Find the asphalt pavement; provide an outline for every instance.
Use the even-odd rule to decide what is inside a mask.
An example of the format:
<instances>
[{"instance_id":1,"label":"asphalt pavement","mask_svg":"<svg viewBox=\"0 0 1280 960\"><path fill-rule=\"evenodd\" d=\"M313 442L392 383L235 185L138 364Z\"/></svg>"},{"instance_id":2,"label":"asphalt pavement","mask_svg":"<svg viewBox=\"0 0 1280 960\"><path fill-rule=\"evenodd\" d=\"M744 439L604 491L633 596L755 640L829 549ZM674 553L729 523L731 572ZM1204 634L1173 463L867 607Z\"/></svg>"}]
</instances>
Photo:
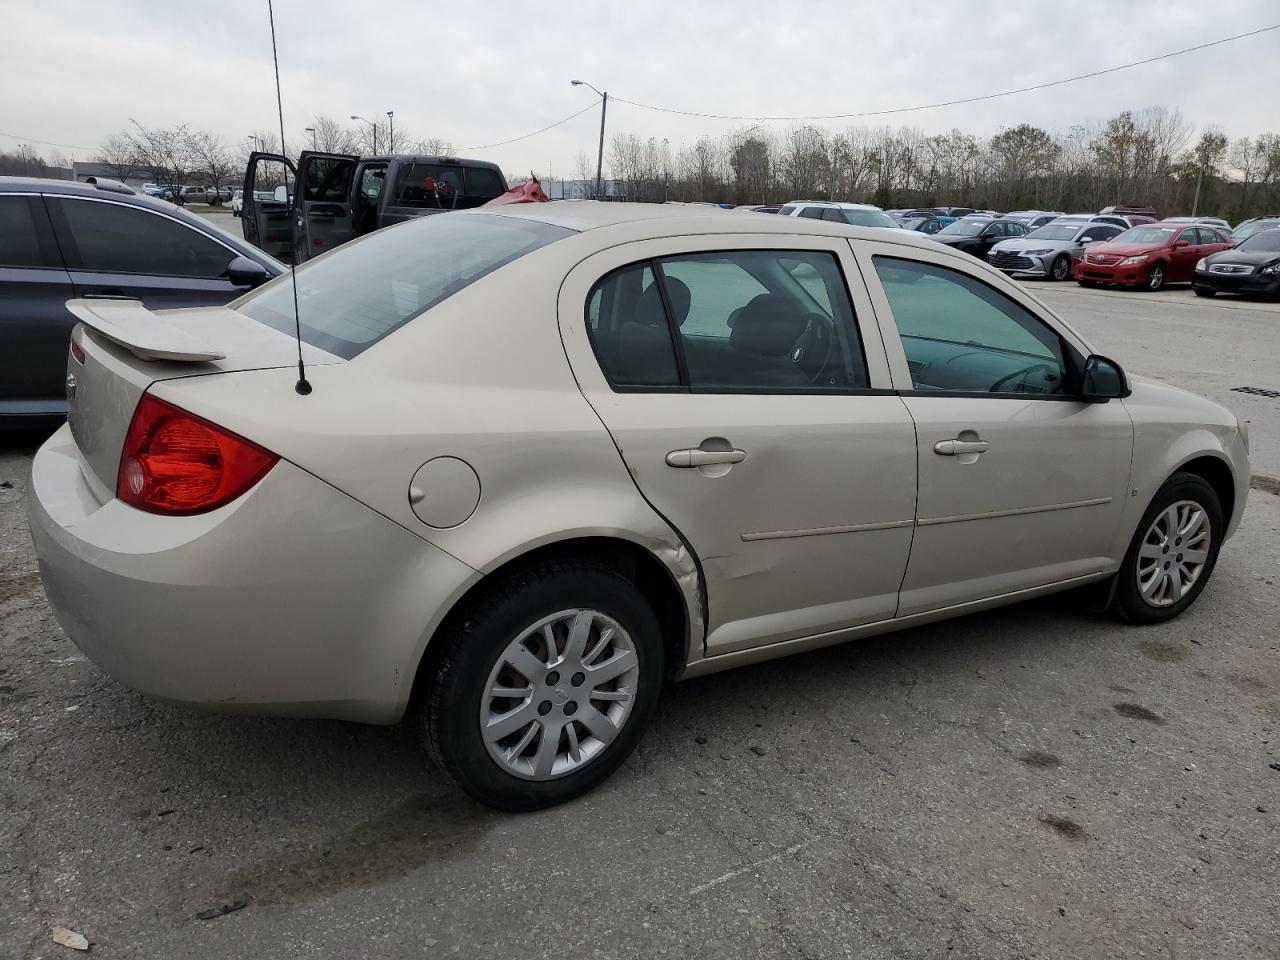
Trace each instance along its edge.
<instances>
[{"instance_id":1,"label":"asphalt pavement","mask_svg":"<svg viewBox=\"0 0 1280 960\"><path fill-rule=\"evenodd\" d=\"M181 957L746 958L1275 958L1280 956L1280 658L1280 497L1255 488L1239 535L1225 546L1212 582L1194 608L1172 625L1127 628L1056 597L671 686L637 754L595 794L554 810L512 817L477 808L431 767L404 730L346 724L201 715L149 701L102 676L61 633L43 597L22 506L34 436L0 437L0 958L70 957L50 936L53 925L84 934L95 957ZM1126 368L1211 395L1251 419L1258 487L1280 475L1280 400L1232 392L1237 385L1280 389L1280 306L1196 300L1186 289L1134 295L1039 283L1034 290Z\"/></svg>"}]
</instances>

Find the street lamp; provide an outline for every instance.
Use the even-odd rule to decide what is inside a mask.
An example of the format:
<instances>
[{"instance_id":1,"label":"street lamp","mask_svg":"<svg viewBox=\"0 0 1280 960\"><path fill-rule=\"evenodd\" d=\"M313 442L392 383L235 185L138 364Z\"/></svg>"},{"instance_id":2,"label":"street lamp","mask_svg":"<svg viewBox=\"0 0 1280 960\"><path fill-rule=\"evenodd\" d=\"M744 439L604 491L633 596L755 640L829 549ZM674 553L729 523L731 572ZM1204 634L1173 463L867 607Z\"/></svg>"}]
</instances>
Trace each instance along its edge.
<instances>
[{"instance_id":1,"label":"street lamp","mask_svg":"<svg viewBox=\"0 0 1280 960\"><path fill-rule=\"evenodd\" d=\"M375 156L378 152L377 147L377 127L375 123L362 117L355 115L351 115L349 119L360 121L369 124L372 130L372 152Z\"/></svg>"},{"instance_id":2,"label":"street lamp","mask_svg":"<svg viewBox=\"0 0 1280 960\"><path fill-rule=\"evenodd\" d=\"M263 139L255 135L248 135L247 139L255 144L255 149L260 151L264 149L264 144Z\"/></svg>"},{"instance_id":3,"label":"street lamp","mask_svg":"<svg viewBox=\"0 0 1280 960\"><path fill-rule=\"evenodd\" d=\"M394 154L394 111L388 110L386 114L389 120L389 138L390 142L388 152Z\"/></svg>"},{"instance_id":4,"label":"street lamp","mask_svg":"<svg viewBox=\"0 0 1280 960\"><path fill-rule=\"evenodd\" d=\"M588 82L574 79L570 81L572 86L586 86L602 98L601 121L598 152L597 175L597 187L596 198L598 199L603 192L602 165L605 125L608 97L607 92L601 92Z\"/></svg>"},{"instance_id":5,"label":"street lamp","mask_svg":"<svg viewBox=\"0 0 1280 960\"><path fill-rule=\"evenodd\" d=\"M308 127L303 130L311 135L313 152L317 149L316 132L316 128L312 127Z\"/></svg>"}]
</instances>

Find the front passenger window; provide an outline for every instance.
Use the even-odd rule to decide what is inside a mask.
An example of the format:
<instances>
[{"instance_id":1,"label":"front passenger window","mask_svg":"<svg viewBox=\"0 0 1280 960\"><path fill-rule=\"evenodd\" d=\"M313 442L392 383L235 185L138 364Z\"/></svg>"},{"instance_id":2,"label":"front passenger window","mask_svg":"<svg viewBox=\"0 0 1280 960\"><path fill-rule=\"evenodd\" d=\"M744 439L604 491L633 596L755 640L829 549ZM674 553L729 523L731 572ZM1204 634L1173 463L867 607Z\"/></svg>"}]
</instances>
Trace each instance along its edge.
<instances>
[{"instance_id":1,"label":"front passenger window","mask_svg":"<svg viewBox=\"0 0 1280 960\"><path fill-rule=\"evenodd\" d=\"M873 262L890 305L916 390L993 394L1067 394L1065 352L1057 334L1015 301L966 273L927 263L875 255Z\"/></svg>"}]
</instances>

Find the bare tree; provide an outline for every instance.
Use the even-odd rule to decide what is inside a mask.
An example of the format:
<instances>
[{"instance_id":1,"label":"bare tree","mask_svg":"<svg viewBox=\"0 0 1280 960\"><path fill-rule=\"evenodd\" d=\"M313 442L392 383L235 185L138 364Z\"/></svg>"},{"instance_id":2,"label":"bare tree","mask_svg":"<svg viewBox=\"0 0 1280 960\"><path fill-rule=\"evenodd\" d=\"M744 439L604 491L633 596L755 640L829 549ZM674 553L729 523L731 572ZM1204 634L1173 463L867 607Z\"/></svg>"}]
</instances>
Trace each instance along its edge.
<instances>
[{"instance_id":1,"label":"bare tree","mask_svg":"<svg viewBox=\"0 0 1280 960\"><path fill-rule=\"evenodd\" d=\"M215 202L220 203L223 188L238 179L236 174L239 167L229 151L218 136L207 131L196 131L189 134L187 146L192 162L192 174L205 181L206 185L215 188Z\"/></svg>"},{"instance_id":2,"label":"bare tree","mask_svg":"<svg viewBox=\"0 0 1280 960\"><path fill-rule=\"evenodd\" d=\"M113 178L123 181L147 173L147 167L141 162L135 145L127 135L113 134L103 142L94 159L109 167Z\"/></svg>"},{"instance_id":3,"label":"bare tree","mask_svg":"<svg viewBox=\"0 0 1280 960\"><path fill-rule=\"evenodd\" d=\"M190 149L190 137L187 125L183 124L168 128L157 127L148 128L131 118L133 129L123 134L131 143L140 163L152 169L158 179L171 186L180 186L186 183L195 165L195 160Z\"/></svg>"},{"instance_id":4,"label":"bare tree","mask_svg":"<svg viewBox=\"0 0 1280 960\"><path fill-rule=\"evenodd\" d=\"M352 131L344 127L337 121L330 117L321 115L315 117L312 124L312 145L315 150L330 153L350 154L357 152L357 139Z\"/></svg>"}]
</instances>

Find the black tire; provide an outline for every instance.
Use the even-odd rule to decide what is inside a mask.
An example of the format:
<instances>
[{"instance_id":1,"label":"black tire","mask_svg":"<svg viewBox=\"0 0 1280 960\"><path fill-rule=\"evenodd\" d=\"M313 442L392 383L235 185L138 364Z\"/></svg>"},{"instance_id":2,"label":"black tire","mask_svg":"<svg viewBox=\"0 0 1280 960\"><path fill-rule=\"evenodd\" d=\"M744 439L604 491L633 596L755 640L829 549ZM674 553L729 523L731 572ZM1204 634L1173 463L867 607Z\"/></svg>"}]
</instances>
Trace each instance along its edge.
<instances>
[{"instance_id":1,"label":"black tire","mask_svg":"<svg viewBox=\"0 0 1280 960\"><path fill-rule=\"evenodd\" d=\"M1200 297L1212 298L1216 295L1216 291L1209 289L1199 287L1195 287L1194 290L1195 294Z\"/></svg>"},{"instance_id":2,"label":"black tire","mask_svg":"<svg viewBox=\"0 0 1280 960\"><path fill-rule=\"evenodd\" d=\"M483 592L432 641L443 646L429 661L430 674L421 678L426 688L412 722L432 757L470 796L484 804L507 811L532 811L569 801L593 789L621 765L637 745L652 714L665 674L664 647L658 620L642 594L625 577L605 565L590 561L555 561L517 573ZM488 752L481 733L479 711L490 673L507 645L532 624L560 610L588 606L617 621L633 639L639 663L639 678L632 708L616 738L578 770L547 780L526 780L502 768Z\"/></svg>"},{"instance_id":3,"label":"black tire","mask_svg":"<svg viewBox=\"0 0 1280 960\"><path fill-rule=\"evenodd\" d=\"M1148 276L1144 283L1144 288L1150 292L1157 292L1164 286L1166 279L1166 270L1163 264L1157 263L1151 266L1148 272Z\"/></svg>"},{"instance_id":4,"label":"black tire","mask_svg":"<svg viewBox=\"0 0 1280 960\"><path fill-rule=\"evenodd\" d=\"M1212 575L1225 527L1220 499L1212 486L1202 478L1194 474L1179 472L1172 477L1157 491L1134 534L1117 577L1115 597L1111 611L1122 619L1135 624L1152 624L1170 620L1178 616L1195 601ZM1196 502L1205 512L1210 525L1210 540L1207 559L1197 579L1185 596L1173 604L1161 607L1150 604L1141 596L1138 574L1138 555L1147 532L1159 514L1171 505L1183 500Z\"/></svg>"},{"instance_id":5,"label":"black tire","mask_svg":"<svg viewBox=\"0 0 1280 960\"><path fill-rule=\"evenodd\" d=\"M1070 278L1071 270L1071 258L1067 255L1059 255L1052 263L1050 270L1050 279L1057 281L1064 281Z\"/></svg>"}]
</instances>

